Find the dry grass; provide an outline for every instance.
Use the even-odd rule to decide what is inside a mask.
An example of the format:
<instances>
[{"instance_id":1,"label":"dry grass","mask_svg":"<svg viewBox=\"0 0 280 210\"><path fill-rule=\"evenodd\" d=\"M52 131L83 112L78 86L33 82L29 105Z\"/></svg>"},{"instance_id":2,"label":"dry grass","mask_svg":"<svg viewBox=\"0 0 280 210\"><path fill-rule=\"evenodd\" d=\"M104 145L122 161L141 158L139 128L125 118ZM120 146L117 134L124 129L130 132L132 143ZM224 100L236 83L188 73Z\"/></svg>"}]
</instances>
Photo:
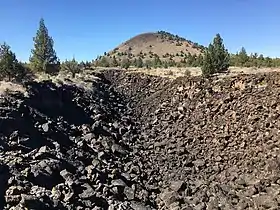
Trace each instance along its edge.
<instances>
[{"instance_id":1,"label":"dry grass","mask_svg":"<svg viewBox=\"0 0 280 210\"><path fill-rule=\"evenodd\" d=\"M94 70L87 70L79 74L77 74L75 78L72 78L71 75L64 72L60 72L58 76L52 76L42 73L35 75L35 81L39 81L38 82L46 80L50 80L58 85L63 84L74 84L80 87L87 89L91 89L91 82L100 79L90 74L94 71L101 71L107 69L113 69L111 68L97 68ZM174 79L184 76L190 76L186 75L186 71L191 76L197 76L201 75L201 70L199 67L195 67L181 68L173 67L165 69L164 68L148 69L143 69L131 68L125 72L130 73L135 73L139 72L144 73L149 75L158 76ZM250 74L272 72L280 72L280 69L274 68L245 68L231 67L229 74L220 74L219 76L220 78L234 76L240 74ZM0 95L13 92L20 92L26 94L25 88L21 85L10 82L0 81ZM239 86L243 84L235 84ZM118 67L114 69L119 69Z\"/></svg>"},{"instance_id":2,"label":"dry grass","mask_svg":"<svg viewBox=\"0 0 280 210\"><path fill-rule=\"evenodd\" d=\"M12 82L0 81L0 95L3 95L8 93L17 92L26 93L26 91L24 87L22 85L13 83Z\"/></svg>"},{"instance_id":3,"label":"dry grass","mask_svg":"<svg viewBox=\"0 0 280 210\"><path fill-rule=\"evenodd\" d=\"M167 69L163 68L149 69L143 69L131 68L127 71L130 73L135 73L140 72L155 76L167 77L173 79L184 76L186 76L186 71L190 72L190 76L199 76L202 74L201 69L200 67L188 67L180 68L176 67L172 67ZM220 74L217 76L221 78L225 77L229 77L234 76L240 74L254 74L258 73L275 72L280 72L280 68L256 68L252 67L250 68L230 67L229 69L229 73L227 74Z\"/></svg>"}]
</instances>

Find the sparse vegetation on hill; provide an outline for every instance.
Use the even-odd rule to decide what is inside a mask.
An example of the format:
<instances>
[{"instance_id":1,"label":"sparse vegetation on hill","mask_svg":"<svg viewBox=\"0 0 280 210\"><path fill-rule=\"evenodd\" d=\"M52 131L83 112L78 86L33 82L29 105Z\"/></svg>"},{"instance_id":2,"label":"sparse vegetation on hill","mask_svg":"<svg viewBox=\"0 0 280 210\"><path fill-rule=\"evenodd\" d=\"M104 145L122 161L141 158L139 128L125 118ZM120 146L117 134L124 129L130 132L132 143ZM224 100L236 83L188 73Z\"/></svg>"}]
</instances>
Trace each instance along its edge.
<instances>
[{"instance_id":1,"label":"sparse vegetation on hill","mask_svg":"<svg viewBox=\"0 0 280 210\"><path fill-rule=\"evenodd\" d=\"M120 61L126 58L132 59L130 60L141 58L144 65L148 60L148 66L151 60L154 63L155 58L157 61L156 67L160 65L157 63L161 63L168 62L170 58L175 61L176 65L181 62L182 59L187 59L188 54L195 55L201 54L204 49L204 47L176 35L164 31L160 31L156 33L147 33L136 36L125 42L119 46L110 51L103 56L99 57L94 63L98 66L104 66L104 62L100 62L105 56L111 64L108 65L114 67L111 61L114 56L118 61L120 58ZM130 65L138 66L134 65L132 61ZM179 64L183 66L185 64Z\"/></svg>"}]
</instances>

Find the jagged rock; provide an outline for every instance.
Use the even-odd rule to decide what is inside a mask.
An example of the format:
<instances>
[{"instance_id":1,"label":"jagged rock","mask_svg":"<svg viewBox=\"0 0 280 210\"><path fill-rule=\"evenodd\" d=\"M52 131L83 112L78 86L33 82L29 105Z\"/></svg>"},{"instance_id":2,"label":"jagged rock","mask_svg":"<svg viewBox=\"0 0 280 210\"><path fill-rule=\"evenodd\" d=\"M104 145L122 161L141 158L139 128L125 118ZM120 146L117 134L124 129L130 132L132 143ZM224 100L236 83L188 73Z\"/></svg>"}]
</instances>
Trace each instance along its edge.
<instances>
[{"instance_id":1,"label":"jagged rock","mask_svg":"<svg viewBox=\"0 0 280 210\"><path fill-rule=\"evenodd\" d=\"M115 180L112 180L112 184L111 182L112 186L118 186L123 187L127 186L125 182L123 180L119 179Z\"/></svg>"},{"instance_id":2,"label":"jagged rock","mask_svg":"<svg viewBox=\"0 0 280 210\"><path fill-rule=\"evenodd\" d=\"M153 210L151 208L146 206L139 202L131 202L131 208L134 210Z\"/></svg>"},{"instance_id":3,"label":"jagged rock","mask_svg":"<svg viewBox=\"0 0 280 210\"><path fill-rule=\"evenodd\" d=\"M42 128L44 132L48 132L49 130L49 123L44 123L42 126Z\"/></svg>"},{"instance_id":4,"label":"jagged rock","mask_svg":"<svg viewBox=\"0 0 280 210\"><path fill-rule=\"evenodd\" d=\"M161 200L166 204L164 205L169 206L173 203L179 200L180 198L179 194L178 193L173 191L169 191L165 190L164 192L160 194L160 195Z\"/></svg>"},{"instance_id":5,"label":"jagged rock","mask_svg":"<svg viewBox=\"0 0 280 210\"><path fill-rule=\"evenodd\" d=\"M279 111L279 73L260 75L246 75L222 78L178 78L174 80L146 75L141 73L130 74L116 70L100 73L92 72L99 80L94 81L90 90L73 85L55 84L50 81L40 82L30 82L25 85L29 96L20 94L0 96L0 209L126 209L216 209L277 208L279 204L279 135L280 123L278 123ZM269 84L260 89L260 82Z\"/></svg>"},{"instance_id":6,"label":"jagged rock","mask_svg":"<svg viewBox=\"0 0 280 210\"><path fill-rule=\"evenodd\" d=\"M78 187L82 188L82 193L79 194L79 197L83 199L87 199L92 197L95 196L95 192L94 190L89 184L85 183L84 184L80 184L82 185Z\"/></svg>"},{"instance_id":7,"label":"jagged rock","mask_svg":"<svg viewBox=\"0 0 280 210\"><path fill-rule=\"evenodd\" d=\"M124 191L124 193L127 199L130 200L134 200L135 196L135 190L132 189L132 188L125 186Z\"/></svg>"},{"instance_id":8,"label":"jagged rock","mask_svg":"<svg viewBox=\"0 0 280 210\"><path fill-rule=\"evenodd\" d=\"M182 187L183 189L184 182L182 181L173 181L172 183L171 181L170 189L176 192L180 192L178 191L183 190Z\"/></svg>"}]
</instances>

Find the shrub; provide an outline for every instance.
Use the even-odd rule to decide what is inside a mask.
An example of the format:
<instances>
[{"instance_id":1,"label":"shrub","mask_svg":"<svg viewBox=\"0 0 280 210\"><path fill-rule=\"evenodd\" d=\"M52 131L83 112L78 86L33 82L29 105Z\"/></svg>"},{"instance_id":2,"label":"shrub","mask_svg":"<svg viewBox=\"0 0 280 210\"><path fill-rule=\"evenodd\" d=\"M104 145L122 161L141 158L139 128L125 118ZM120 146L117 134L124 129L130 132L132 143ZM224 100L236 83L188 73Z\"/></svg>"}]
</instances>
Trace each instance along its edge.
<instances>
[{"instance_id":1,"label":"shrub","mask_svg":"<svg viewBox=\"0 0 280 210\"><path fill-rule=\"evenodd\" d=\"M188 70L185 70L184 75L187 77L191 77L191 73L190 70L186 69Z\"/></svg>"},{"instance_id":2,"label":"shrub","mask_svg":"<svg viewBox=\"0 0 280 210\"><path fill-rule=\"evenodd\" d=\"M24 77L26 74L26 70L23 65L24 64L19 63L17 59L15 54L11 51L10 46L5 43L1 45L0 46L0 75L2 79L7 78L10 82L12 79L16 79L17 81L21 81Z\"/></svg>"},{"instance_id":3,"label":"shrub","mask_svg":"<svg viewBox=\"0 0 280 210\"><path fill-rule=\"evenodd\" d=\"M78 62L73 58L73 59L69 61L67 60L61 64L61 69L64 71L69 72L71 73L73 78L75 77L75 75L81 71L81 67L80 69Z\"/></svg>"},{"instance_id":4,"label":"shrub","mask_svg":"<svg viewBox=\"0 0 280 210\"><path fill-rule=\"evenodd\" d=\"M128 58L124 58L122 61L121 66L121 68L123 68L127 70L130 66L130 64L131 64L129 59Z\"/></svg>"}]
</instances>

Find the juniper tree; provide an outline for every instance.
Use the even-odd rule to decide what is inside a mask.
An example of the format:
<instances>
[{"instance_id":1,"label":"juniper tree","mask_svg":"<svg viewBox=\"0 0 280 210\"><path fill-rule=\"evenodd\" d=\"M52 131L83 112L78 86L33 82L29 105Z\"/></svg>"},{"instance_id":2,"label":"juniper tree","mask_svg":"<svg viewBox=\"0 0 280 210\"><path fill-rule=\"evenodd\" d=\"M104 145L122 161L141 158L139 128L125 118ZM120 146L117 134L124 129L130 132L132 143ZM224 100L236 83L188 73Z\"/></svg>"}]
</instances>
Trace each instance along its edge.
<instances>
[{"instance_id":1,"label":"juniper tree","mask_svg":"<svg viewBox=\"0 0 280 210\"><path fill-rule=\"evenodd\" d=\"M238 54L237 58L238 62L238 65L242 67L246 66L246 64L249 60L249 56L248 56L246 51L244 47L243 46Z\"/></svg>"},{"instance_id":2,"label":"juniper tree","mask_svg":"<svg viewBox=\"0 0 280 210\"><path fill-rule=\"evenodd\" d=\"M221 38L220 34L217 34L214 39L212 44L210 43L208 48L205 52L204 59L203 58L202 72L204 75L208 75L220 72L223 72L229 69L230 57L228 52L223 43L223 39Z\"/></svg>"},{"instance_id":3,"label":"juniper tree","mask_svg":"<svg viewBox=\"0 0 280 210\"><path fill-rule=\"evenodd\" d=\"M121 66L121 68L123 68L127 70L130 66L131 64L130 60L128 58L124 58L122 61Z\"/></svg>"},{"instance_id":4,"label":"juniper tree","mask_svg":"<svg viewBox=\"0 0 280 210\"><path fill-rule=\"evenodd\" d=\"M12 78L14 78L20 80L22 79L25 74L25 70L23 66L23 65L20 64L17 59L15 53L12 52L9 45L6 43L0 45L0 74L2 78L8 77L9 82Z\"/></svg>"},{"instance_id":5,"label":"juniper tree","mask_svg":"<svg viewBox=\"0 0 280 210\"><path fill-rule=\"evenodd\" d=\"M49 36L48 30L46 26L45 27L44 19L41 19L39 23L39 28L37 31L36 35L33 39L34 43L34 47L31 51L30 62L31 66L34 71L46 71L46 66L52 64L59 64L59 62L56 53L54 49L54 42L51 36Z\"/></svg>"},{"instance_id":6,"label":"juniper tree","mask_svg":"<svg viewBox=\"0 0 280 210\"><path fill-rule=\"evenodd\" d=\"M143 61L141 57L139 57L136 61L136 67L139 68L143 68Z\"/></svg>"},{"instance_id":7,"label":"juniper tree","mask_svg":"<svg viewBox=\"0 0 280 210\"><path fill-rule=\"evenodd\" d=\"M119 65L117 60L115 56L113 56L112 65L114 67L118 67L118 65Z\"/></svg>"},{"instance_id":8,"label":"juniper tree","mask_svg":"<svg viewBox=\"0 0 280 210\"><path fill-rule=\"evenodd\" d=\"M81 69L78 62L77 62L74 57L72 60L64 60L66 61L62 63L61 66L62 70L68 72L70 72L72 74L72 78L74 78L76 74L80 72L81 70Z\"/></svg>"}]
</instances>

